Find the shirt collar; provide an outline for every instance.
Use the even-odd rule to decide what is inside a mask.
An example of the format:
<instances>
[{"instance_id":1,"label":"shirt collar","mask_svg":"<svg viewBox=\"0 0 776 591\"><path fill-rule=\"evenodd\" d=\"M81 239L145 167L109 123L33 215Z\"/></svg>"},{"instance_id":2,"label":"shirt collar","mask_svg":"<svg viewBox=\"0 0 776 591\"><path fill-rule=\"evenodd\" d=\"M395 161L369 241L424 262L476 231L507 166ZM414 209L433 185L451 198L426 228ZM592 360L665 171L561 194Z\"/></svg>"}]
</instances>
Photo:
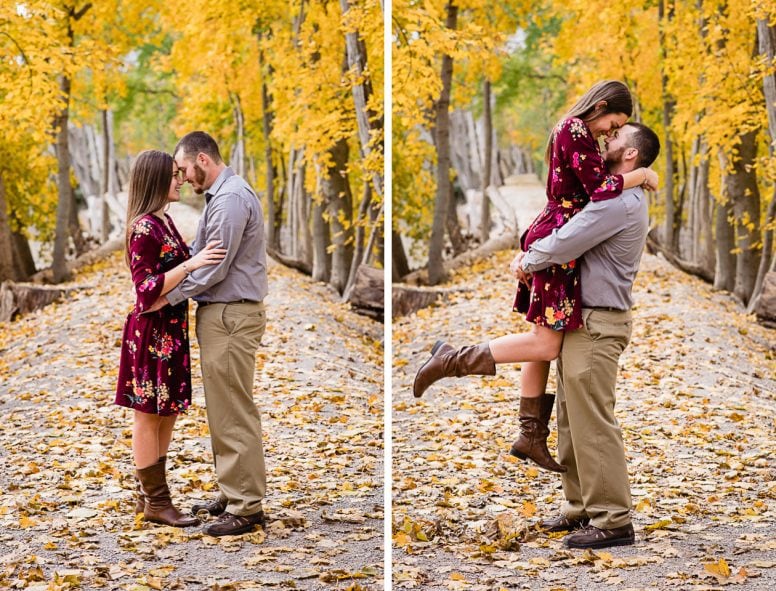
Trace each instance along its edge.
<instances>
[{"instance_id":1,"label":"shirt collar","mask_svg":"<svg viewBox=\"0 0 776 591\"><path fill-rule=\"evenodd\" d=\"M228 178L235 175L234 171L228 165L219 175L205 194L206 202L207 204L213 196L216 195L223 184Z\"/></svg>"}]
</instances>

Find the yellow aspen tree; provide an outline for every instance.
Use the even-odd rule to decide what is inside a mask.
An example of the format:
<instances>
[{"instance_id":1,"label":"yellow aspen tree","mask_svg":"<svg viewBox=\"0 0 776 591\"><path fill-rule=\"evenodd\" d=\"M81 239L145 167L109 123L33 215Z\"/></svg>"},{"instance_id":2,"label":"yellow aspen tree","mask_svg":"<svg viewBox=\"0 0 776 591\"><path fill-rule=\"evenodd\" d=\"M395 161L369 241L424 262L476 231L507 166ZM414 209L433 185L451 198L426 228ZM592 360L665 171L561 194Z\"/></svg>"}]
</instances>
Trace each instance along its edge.
<instances>
[{"instance_id":1,"label":"yellow aspen tree","mask_svg":"<svg viewBox=\"0 0 776 591\"><path fill-rule=\"evenodd\" d=\"M56 206L55 192L49 179L49 172L56 167L55 160L47 153L51 120L62 104L55 75L63 68L63 60L56 41L52 24L39 11L38 3L26 3L24 7L5 2L0 8L0 100L0 136L4 138L0 146L0 251L0 279L22 279L35 269L26 264L23 269L17 265L22 260L29 261L27 242L28 228L34 227L40 239L49 240L53 232L53 216Z\"/></svg>"},{"instance_id":2,"label":"yellow aspen tree","mask_svg":"<svg viewBox=\"0 0 776 591\"><path fill-rule=\"evenodd\" d=\"M493 80L498 78L503 44L515 23L521 5L486 5L468 0L449 2L438 0L399 0L394 6L395 39L393 52L394 122L394 166L394 244L401 246L398 236L402 234L423 242L431 235L428 245L430 282L435 283L442 279L441 252L445 221L448 213L451 188L450 183L448 112L457 105L462 107L470 104L480 85L476 81L484 75Z\"/></svg>"}]
</instances>

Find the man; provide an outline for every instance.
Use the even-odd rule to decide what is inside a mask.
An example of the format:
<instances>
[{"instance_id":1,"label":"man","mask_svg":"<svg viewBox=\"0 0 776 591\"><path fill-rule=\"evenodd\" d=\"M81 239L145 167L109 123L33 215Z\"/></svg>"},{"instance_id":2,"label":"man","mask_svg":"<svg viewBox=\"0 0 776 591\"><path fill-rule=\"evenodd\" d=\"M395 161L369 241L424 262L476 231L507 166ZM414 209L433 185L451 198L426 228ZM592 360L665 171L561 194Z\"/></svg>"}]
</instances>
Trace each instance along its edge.
<instances>
[{"instance_id":1,"label":"man","mask_svg":"<svg viewBox=\"0 0 776 591\"><path fill-rule=\"evenodd\" d=\"M166 295L172 305L192 297L198 302L196 334L199 342L208 421L220 494L214 501L193 505L192 512L206 511L220 519L205 526L203 532L212 536L237 535L251 531L265 521L262 504L266 488L266 481L260 417L252 395L256 353L266 326L264 299L267 294L266 249L263 214L259 199L247 183L222 162L217 143L207 134L197 130L181 139L174 151L174 160L196 193L205 195L206 205L201 217L193 247L195 251L216 240L228 252L220 264L193 270L182 283Z\"/></svg>"},{"instance_id":2,"label":"man","mask_svg":"<svg viewBox=\"0 0 776 591\"><path fill-rule=\"evenodd\" d=\"M641 187L623 191L619 198L590 203L564 226L545 238L534 242L526 253L520 253L510 265L519 279L524 280L525 274L581 257L583 327L566 333L557 363L558 385L557 408L559 462L569 470L561 476L565 498L560 517L542 523L545 530L574 532L564 538L565 545L572 548L596 548L633 544L635 538L630 516L631 499L623 441L614 413L616 381L619 357L629 342L631 333L632 288L648 233L647 201ZM659 153L659 140L652 130L640 124L628 123L606 139L604 158L613 174L620 174L651 165Z\"/></svg>"}]
</instances>

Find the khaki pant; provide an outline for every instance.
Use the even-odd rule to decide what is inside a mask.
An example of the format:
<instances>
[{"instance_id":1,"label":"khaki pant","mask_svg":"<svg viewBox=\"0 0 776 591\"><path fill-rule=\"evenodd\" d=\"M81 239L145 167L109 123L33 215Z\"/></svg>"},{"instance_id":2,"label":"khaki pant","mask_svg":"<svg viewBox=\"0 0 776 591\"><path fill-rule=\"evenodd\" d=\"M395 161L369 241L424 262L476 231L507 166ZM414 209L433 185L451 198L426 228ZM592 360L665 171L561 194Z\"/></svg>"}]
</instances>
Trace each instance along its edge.
<instances>
[{"instance_id":1,"label":"khaki pant","mask_svg":"<svg viewBox=\"0 0 776 591\"><path fill-rule=\"evenodd\" d=\"M227 501L227 512L237 515L249 515L259 511L266 491L266 480L260 414L253 400L253 388L256 353L266 326L264 303L242 303L216 304L198 306L196 331L199 344L207 414L216 473L222 499Z\"/></svg>"},{"instance_id":2,"label":"khaki pant","mask_svg":"<svg viewBox=\"0 0 776 591\"><path fill-rule=\"evenodd\" d=\"M632 328L630 312L619 312L583 309L583 327L566 333L557 366L558 380L557 409L559 462L568 468L568 472L561 476L566 501L560 511L569 518L589 517L593 526L604 529L620 527L630 523L631 497L622 435L614 414L616 381L619 357L629 343Z\"/></svg>"}]
</instances>

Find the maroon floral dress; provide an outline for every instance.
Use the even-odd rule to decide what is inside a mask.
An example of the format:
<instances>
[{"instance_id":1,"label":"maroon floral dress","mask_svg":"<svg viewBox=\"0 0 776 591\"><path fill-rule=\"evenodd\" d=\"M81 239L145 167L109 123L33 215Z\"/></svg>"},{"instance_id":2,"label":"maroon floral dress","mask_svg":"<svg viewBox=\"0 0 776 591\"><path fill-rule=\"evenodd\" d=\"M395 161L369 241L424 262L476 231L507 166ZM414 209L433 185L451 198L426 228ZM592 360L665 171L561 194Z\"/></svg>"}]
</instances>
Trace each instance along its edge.
<instances>
[{"instance_id":1,"label":"maroon floral dress","mask_svg":"<svg viewBox=\"0 0 776 591\"><path fill-rule=\"evenodd\" d=\"M579 118L569 118L561 121L553 130L547 187L548 202L545 208L531 224L520 240L521 250L526 251L534 241L547 236L562 226L591 200L598 201L614 198L620 195L623 189L623 176L610 174L600 152L598 144L586 124ZM526 315L527 321L559 331L573 330L581 326L581 289L577 261L573 260L563 265L555 265L533 274L530 288L519 283L513 309Z\"/></svg>"},{"instance_id":2,"label":"maroon floral dress","mask_svg":"<svg viewBox=\"0 0 776 591\"><path fill-rule=\"evenodd\" d=\"M164 416L176 414L187 409L191 401L191 377L188 332L188 300L174 306L168 305L155 312L142 314L160 297L164 282L164 274L190 257L189 250L170 218L166 215L167 225L153 214L146 214L135 223L129 242L130 269L137 297L135 307L128 316L124 327L117 389L115 404L144 412Z\"/></svg>"}]
</instances>

